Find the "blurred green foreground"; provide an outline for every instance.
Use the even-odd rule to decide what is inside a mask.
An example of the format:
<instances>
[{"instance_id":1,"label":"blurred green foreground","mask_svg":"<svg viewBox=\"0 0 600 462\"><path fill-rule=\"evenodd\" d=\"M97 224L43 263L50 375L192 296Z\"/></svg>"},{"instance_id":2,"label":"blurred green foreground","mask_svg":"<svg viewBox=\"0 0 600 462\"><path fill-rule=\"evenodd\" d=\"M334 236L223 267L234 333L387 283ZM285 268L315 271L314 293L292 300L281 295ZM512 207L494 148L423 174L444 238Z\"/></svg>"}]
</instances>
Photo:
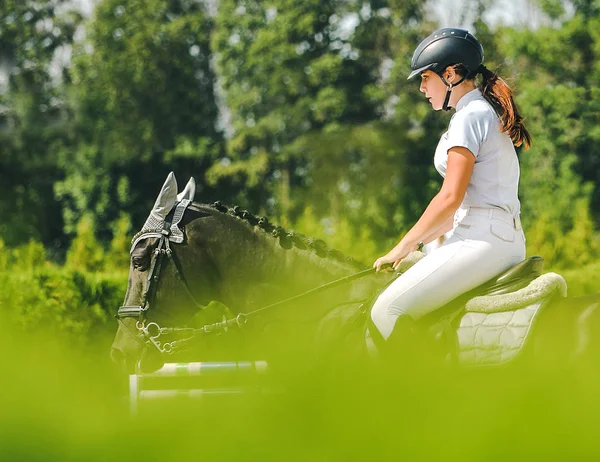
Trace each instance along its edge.
<instances>
[{"instance_id":1,"label":"blurred green foreground","mask_svg":"<svg viewBox=\"0 0 600 462\"><path fill-rule=\"evenodd\" d=\"M286 391L263 396L215 397L195 407L186 401L165 403L149 408L136 419L129 416L126 378L118 374L109 363L106 347L79 349L64 340L43 332L19 335L4 326L0 342L0 366L5 373L0 386L0 461L69 460L351 460L597 460L600 455L597 439L600 375L588 366L561 370L548 365L536 371L500 369L483 373L441 371L422 363L407 370L377 370L357 364L350 370L332 366L329 375L284 377L274 385L284 385Z\"/></svg>"},{"instance_id":2,"label":"blurred green foreground","mask_svg":"<svg viewBox=\"0 0 600 462\"><path fill-rule=\"evenodd\" d=\"M0 368L4 372L0 387L0 461L129 460L359 460L441 460L474 461L503 460L599 460L600 452L596 438L600 411L600 374L594 360L561 368L549 357L532 368L497 369L483 373L442 371L424 362L405 368L373 368L352 360L347 368L335 363L318 373L307 375L295 370L276 377L271 384L276 394L211 397L197 405L184 401L163 403L142 409L136 420L129 413L127 377L116 371L109 359L110 344L117 327L112 316L123 299L128 274L120 267L109 267L106 261L100 271L84 271L77 263L76 252L71 253L72 262L60 267L46 260L41 245L32 243L17 249L3 249L0 260L0 311L3 326L0 338ZM597 264L565 274L572 296L595 292ZM288 358L288 364L295 364L295 358Z\"/></svg>"}]
</instances>

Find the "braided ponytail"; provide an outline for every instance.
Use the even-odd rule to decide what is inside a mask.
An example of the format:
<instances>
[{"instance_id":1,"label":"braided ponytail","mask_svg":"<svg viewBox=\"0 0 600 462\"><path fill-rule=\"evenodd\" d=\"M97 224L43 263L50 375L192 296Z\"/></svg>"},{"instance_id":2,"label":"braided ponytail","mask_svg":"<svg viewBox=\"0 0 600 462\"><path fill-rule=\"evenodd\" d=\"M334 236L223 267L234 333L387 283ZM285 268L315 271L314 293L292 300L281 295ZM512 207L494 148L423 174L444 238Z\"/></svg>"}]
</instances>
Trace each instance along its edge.
<instances>
[{"instance_id":1,"label":"braided ponytail","mask_svg":"<svg viewBox=\"0 0 600 462\"><path fill-rule=\"evenodd\" d=\"M494 108L497 113L501 123L501 131L508 135L516 147L524 145L527 150L530 146L532 141L529 133L524 124L524 119L519 113L513 98L513 92L506 82L495 73L487 69L482 63L476 71L482 75L482 82L479 88L485 98Z\"/></svg>"}]
</instances>

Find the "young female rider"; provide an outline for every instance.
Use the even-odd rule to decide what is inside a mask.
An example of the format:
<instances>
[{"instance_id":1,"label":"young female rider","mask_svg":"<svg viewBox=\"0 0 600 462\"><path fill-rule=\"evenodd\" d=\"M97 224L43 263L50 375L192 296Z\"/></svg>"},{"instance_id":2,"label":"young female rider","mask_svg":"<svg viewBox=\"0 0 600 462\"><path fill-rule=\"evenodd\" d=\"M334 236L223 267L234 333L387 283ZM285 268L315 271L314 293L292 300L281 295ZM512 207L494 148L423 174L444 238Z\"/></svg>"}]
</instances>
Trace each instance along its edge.
<instances>
[{"instance_id":1,"label":"young female rider","mask_svg":"<svg viewBox=\"0 0 600 462\"><path fill-rule=\"evenodd\" d=\"M520 204L518 198L519 165L514 146L529 147L531 140L514 103L511 90L503 80L483 66L483 47L473 35L462 29L448 28L436 31L419 44L412 58L410 79L417 74L421 75L420 91L426 95L434 110L456 108L447 131L443 134L435 151L434 165L444 179L441 188L416 223L392 250L373 263L378 272L383 264L392 263L395 269L410 252L452 230L450 236L438 249L427 255L393 282L378 298L372 307L370 334L376 345L384 345L399 340L409 332L414 321L440 307L465 292L478 286L524 259L525 255L525 239L520 224ZM479 73L483 82L477 88L475 80Z\"/></svg>"}]
</instances>

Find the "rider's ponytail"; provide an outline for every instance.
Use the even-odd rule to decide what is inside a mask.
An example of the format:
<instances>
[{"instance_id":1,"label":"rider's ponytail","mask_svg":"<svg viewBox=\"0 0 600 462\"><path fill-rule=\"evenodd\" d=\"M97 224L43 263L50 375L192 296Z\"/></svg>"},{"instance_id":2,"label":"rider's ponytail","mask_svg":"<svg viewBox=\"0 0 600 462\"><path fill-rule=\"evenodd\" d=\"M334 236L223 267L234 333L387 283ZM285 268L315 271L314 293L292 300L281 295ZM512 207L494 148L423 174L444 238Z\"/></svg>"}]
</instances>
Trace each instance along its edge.
<instances>
[{"instance_id":1,"label":"rider's ponytail","mask_svg":"<svg viewBox=\"0 0 600 462\"><path fill-rule=\"evenodd\" d=\"M527 150L531 144L531 137L524 124L523 118L519 113L513 98L513 93L511 89L504 80L481 64L477 70L482 76L482 82L479 88L486 99L494 108L498 115L501 123L501 131L509 136L515 146L519 146L524 145Z\"/></svg>"}]
</instances>

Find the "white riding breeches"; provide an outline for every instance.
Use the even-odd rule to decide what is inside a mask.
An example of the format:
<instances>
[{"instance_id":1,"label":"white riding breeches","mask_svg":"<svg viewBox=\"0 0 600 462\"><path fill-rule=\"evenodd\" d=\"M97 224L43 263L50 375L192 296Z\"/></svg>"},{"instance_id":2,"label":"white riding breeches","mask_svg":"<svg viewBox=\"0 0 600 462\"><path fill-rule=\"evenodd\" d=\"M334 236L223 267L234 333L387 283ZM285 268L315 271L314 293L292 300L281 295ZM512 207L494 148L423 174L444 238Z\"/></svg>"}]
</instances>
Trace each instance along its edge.
<instances>
[{"instance_id":1,"label":"white riding breeches","mask_svg":"<svg viewBox=\"0 0 600 462\"><path fill-rule=\"evenodd\" d=\"M372 308L371 316L375 325L386 340L392 332L398 316L405 314L417 319L441 307L458 296L480 285L525 259L525 239L519 219L500 209L472 208L460 209L456 212L454 228L449 237L442 245L423 258L399 277L379 295Z\"/></svg>"}]
</instances>

